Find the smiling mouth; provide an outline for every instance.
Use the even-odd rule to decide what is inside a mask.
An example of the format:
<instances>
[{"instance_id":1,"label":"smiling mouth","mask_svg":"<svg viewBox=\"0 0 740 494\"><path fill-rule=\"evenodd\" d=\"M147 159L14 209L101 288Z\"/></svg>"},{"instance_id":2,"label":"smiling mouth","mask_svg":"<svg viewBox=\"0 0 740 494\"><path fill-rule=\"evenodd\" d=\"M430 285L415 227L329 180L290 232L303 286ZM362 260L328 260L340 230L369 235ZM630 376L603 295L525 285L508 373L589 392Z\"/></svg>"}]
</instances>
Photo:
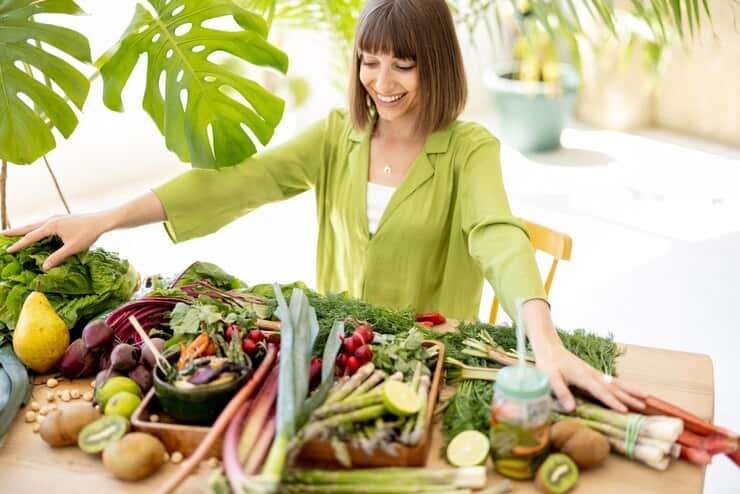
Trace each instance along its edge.
<instances>
[{"instance_id":1,"label":"smiling mouth","mask_svg":"<svg viewBox=\"0 0 740 494\"><path fill-rule=\"evenodd\" d=\"M400 95L392 96L385 96L378 93L376 93L376 97L383 103L389 104L394 103L402 98L407 94L405 93Z\"/></svg>"}]
</instances>

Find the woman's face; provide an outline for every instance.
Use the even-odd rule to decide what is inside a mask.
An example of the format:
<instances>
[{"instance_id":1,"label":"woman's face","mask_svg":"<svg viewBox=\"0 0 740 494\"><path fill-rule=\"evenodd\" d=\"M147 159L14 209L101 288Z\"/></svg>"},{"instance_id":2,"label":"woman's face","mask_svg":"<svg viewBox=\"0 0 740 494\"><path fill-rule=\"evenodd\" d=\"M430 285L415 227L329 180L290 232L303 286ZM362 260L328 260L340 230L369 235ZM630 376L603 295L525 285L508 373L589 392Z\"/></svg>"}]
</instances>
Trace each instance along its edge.
<instances>
[{"instance_id":1,"label":"woman's face","mask_svg":"<svg viewBox=\"0 0 740 494\"><path fill-rule=\"evenodd\" d=\"M380 118L391 121L404 116L413 115L417 109L417 95L419 84L419 78L418 69L415 61L395 58L391 55L362 52L360 63L360 80L375 104Z\"/></svg>"}]
</instances>

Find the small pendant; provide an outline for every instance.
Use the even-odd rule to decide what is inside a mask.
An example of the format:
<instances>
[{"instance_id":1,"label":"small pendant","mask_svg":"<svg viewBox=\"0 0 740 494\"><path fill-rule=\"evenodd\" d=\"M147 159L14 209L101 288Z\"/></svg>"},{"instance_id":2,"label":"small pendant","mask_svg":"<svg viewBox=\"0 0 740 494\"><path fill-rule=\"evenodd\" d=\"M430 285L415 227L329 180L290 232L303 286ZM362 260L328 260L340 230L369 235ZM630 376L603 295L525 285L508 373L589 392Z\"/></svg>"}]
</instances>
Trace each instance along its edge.
<instances>
[{"instance_id":1,"label":"small pendant","mask_svg":"<svg viewBox=\"0 0 740 494\"><path fill-rule=\"evenodd\" d=\"M386 165L383 169L383 173L386 175L390 175L392 173L392 169L390 165Z\"/></svg>"}]
</instances>

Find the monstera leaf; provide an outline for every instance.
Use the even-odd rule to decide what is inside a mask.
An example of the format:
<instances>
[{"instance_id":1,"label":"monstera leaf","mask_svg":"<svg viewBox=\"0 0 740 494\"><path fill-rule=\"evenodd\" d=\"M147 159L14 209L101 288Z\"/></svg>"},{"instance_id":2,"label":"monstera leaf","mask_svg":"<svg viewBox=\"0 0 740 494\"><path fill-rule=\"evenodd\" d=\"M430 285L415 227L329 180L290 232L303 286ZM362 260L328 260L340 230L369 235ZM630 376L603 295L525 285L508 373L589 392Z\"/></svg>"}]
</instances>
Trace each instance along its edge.
<instances>
[{"instance_id":1,"label":"monstera leaf","mask_svg":"<svg viewBox=\"0 0 740 494\"><path fill-rule=\"evenodd\" d=\"M283 114L284 102L254 82L239 75L208 57L220 51L257 66L274 68L286 74L288 65L287 55L266 41L268 27L261 17L238 6L231 0L149 0L150 10L138 4L132 21L118 44L97 61L104 81L104 102L111 110L122 111L121 92L141 55L147 54L147 74L143 105L165 137L167 147L178 155L181 160L202 168L217 168L235 165L255 152L256 148L246 128L264 145L269 141ZM207 20L230 17L242 28L238 31L217 30L203 25Z\"/></svg>"},{"instance_id":2,"label":"monstera leaf","mask_svg":"<svg viewBox=\"0 0 740 494\"><path fill-rule=\"evenodd\" d=\"M89 82L86 77L66 61L42 49L42 43L55 48L82 62L91 62L89 43L84 36L70 29L34 21L34 14L78 14L83 12L72 0L0 0L0 159L19 164L31 163L54 148L56 143L50 127L56 127L64 137L69 137L78 124L77 117L64 96L78 108L82 108L89 91ZM31 66L45 78L54 82L59 89L58 93L34 77Z\"/></svg>"}]
</instances>

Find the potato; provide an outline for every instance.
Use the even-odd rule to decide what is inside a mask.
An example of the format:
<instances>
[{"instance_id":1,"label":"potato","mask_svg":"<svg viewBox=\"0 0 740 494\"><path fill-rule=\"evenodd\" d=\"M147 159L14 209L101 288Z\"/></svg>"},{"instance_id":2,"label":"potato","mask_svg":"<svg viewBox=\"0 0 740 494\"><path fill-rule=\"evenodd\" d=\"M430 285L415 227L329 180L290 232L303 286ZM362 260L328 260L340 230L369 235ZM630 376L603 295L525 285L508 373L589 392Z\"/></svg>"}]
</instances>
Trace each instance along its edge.
<instances>
[{"instance_id":1,"label":"potato","mask_svg":"<svg viewBox=\"0 0 740 494\"><path fill-rule=\"evenodd\" d=\"M126 480L139 480L147 477L156 471L164 463L165 447L157 438L147 433L134 432L127 435L105 448L102 459L106 469L119 479Z\"/></svg>"},{"instance_id":2,"label":"potato","mask_svg":"<svg viewBox=\"0 0 740 494\"><path fill-rule=\"evenodd\" d=\"M50 413L41 424L40 435L45 442L52 446L59 446L76 445L80 431L87 425L93 422L101 417L100 412L94 408L88 403L80 403L62 407Z\"/></svg>"}]
</instances>

